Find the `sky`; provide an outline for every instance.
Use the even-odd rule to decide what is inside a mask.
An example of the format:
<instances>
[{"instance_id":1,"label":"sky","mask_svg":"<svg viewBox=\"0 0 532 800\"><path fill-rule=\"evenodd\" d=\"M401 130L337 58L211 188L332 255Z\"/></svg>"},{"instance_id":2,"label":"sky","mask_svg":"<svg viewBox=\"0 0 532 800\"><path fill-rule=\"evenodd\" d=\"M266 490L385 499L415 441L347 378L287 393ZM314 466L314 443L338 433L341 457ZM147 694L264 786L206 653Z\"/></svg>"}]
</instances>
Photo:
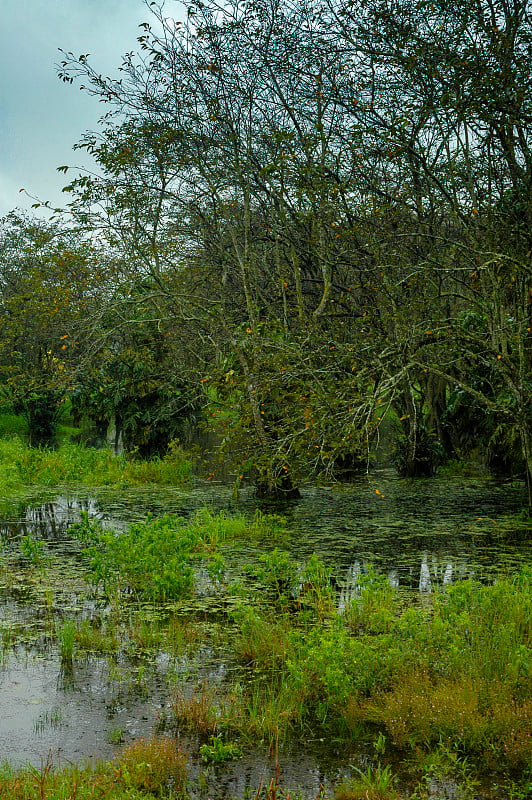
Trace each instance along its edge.
<instances>
[{"instance_id":1,"label":"sky","mask_svg":"<svg viewBox=\"0 0 532 800\"><path fill-rule=\"evenodd\" d=\"M136 37L141 34L139 23L150 20L150 13L142 0L3 0L0 27L0 217L17 207L38 214L43 212L30 209L35 200L20 192L21 187L34 197L60 207L68 201L70 195L61 193L61 188L73 178L74 172L63 174L56 171L57 166L88 164L88 156L71 149L86 130L95 130L103 109L103 105L80 89L78 85L60 82L55 69L62 58L58 48L77 54L91 54L91 61L100 73L116 75L123 53L137 48Z\"/></svg>"}]
</instances>

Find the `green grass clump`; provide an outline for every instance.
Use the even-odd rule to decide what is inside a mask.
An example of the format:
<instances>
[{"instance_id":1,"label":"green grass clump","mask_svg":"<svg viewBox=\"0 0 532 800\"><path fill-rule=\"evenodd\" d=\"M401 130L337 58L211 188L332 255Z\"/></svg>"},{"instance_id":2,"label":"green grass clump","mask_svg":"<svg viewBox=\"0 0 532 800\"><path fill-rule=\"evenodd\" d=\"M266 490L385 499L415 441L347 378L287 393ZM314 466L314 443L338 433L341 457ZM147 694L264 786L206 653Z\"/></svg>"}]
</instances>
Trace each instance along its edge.
<instances>
[{"instance_id":1,"label":"green grass clump","mask_svg":"<svg viewBox=\"0 0 532 800\"><path fill-rule=\"evenodd\" d=\"M322 598L327 596L322 571L314 562L311 569L301 565L299 575L315 574L319 592L305 581L299 589L312 598L313 604L297 601L283 614L275 602L267 609L246 607L234 614L237 632L232 638L234 652L250 671L250 679L226 711L225 725L242 733L268 736L310 728L319 736L324 729L336 737L359 737L379 729L396 748L429 750L443 741L463 753L470 753L491 767L521 770L532 761L532 570L524 568L514 579L502 578L488 586L472 580L457 583L434 596L431 607L409 604L382 578L370 572L345 614L323 613ZM286 578L287 561L275 552L264 563Z\"/></svg>"},{"instance_id":2,"label":"green grass clump","mask_svg":"<svg viewBox=\"0 0 532 800\"><path fill-rule=\"evenodd\" d=\"M157 737L149 740L140 739L123 748L120 754L111 762L101 762L94 767L78 765L56 768L50 757L40 769L29 766L16 770L6 765L0 767L0 797L4 800L79 800L153 800L154 796L163 796L171 800L180 800L188 796L186 788L187 776L186 755L174 740L164 737Z\"/></svg>"},{"instance_id":3,"label":"green grass clump","mask_svg":"<svg viewBox=\"0 0 532 800\"><path fill-rule=\"evenodd\" d=\"M216 548L237 538L262 535L268 523L267 517L258 514L251 521L242 516L227 516L223 513L215 514L205 509L200 511L190 520L174 515L167 515L131 525L126 532L120 534L104 529L101 524L85 515L81 523L72 527L71 531L80 539L89 562L89 573L93 584L101 588L107 597L116 597L128 593L137 598L155 601L165 601L190 595L194 586L194 565L203 562L209 566L214 577L219 578L223 572L223 560Z\"/></svg>"},{"instance_id":4,"label":"green grass clump","mask_svg":"<svg viewBox=\"0 0 532 800\"><path fill-rule=\"evenodd\" d=\"M0 439L0 489L4 494L15 494L28 485L54 486L64 484L73 484L89 486L136 486L148 484L167 485L182 485L191 479L191 464L178 452L165 457L144 461L129 460L125 455L115 456L110 449L94 449L71 443L64 444L55 450L30 447L17 437Z\"/></svg>"},{"instance_id":5,"label":"green grass clump","mask_svg":"<svg viewBox=\"0 0 532 800\"><path fill-rule=\"evenodd\" d=\"M342 781L335 789L335 800L400 800L400 796L395 787L396 780L392 773L390 765L383 767L379 764L374 767L369 766L365 772L357 768L355 777Z\"/></svg>"},{"instance_id":6,"label":"green grass clump","mask_svg":"<svg viewBox=\"0 0 532 800\"><path fill-rule=\"evenodd\" d=\"M67 619L62 622L57 624L56 629L56 633L60 651L62 661L71 661L73 656L76 637L77 626L74 620Z\"/></svg>"}]
</instances>

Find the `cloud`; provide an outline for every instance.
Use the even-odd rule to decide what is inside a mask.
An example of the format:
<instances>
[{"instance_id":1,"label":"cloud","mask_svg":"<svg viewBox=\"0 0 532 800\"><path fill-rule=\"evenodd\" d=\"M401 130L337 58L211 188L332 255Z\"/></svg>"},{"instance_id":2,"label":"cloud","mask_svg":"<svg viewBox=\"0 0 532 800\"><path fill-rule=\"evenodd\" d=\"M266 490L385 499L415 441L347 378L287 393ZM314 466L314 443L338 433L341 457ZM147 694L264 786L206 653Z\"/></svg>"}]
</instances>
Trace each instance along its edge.
<instances>
[{"instance_id":1,"label":"cloud","mask_svg":"<svg viewBox=\"0 0 532 800\"><path fill-rule=\"evenodd\" d=\"M16 206L28 208L32 201L19 194L17 189L24 187L32 194L51 201L54 206L65 202L65 195L60 194L66 178L55 171L58 165L79 163L82 154L72 152L72 146L88 128L94 129L102 112L101 104L75 86L62 83L57 77L56 67L61 58L58 47L76 54L91 53L91 60L104 74L115 73L125 52L136 48L136 38L139 33L138 25L150 16L142 0L26 0L4 4L2 11L2 27L0 35L0 168L0 216Z\"/></svg>"}]
</instances>

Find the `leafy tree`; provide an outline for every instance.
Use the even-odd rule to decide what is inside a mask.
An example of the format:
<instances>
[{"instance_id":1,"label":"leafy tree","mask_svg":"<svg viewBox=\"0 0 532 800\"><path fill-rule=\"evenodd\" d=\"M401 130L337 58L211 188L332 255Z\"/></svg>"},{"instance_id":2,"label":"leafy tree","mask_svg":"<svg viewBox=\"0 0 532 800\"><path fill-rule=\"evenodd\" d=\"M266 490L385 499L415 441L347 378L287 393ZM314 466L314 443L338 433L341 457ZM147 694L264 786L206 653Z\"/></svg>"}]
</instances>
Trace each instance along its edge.
<instances>
[{"instance_id":1,"label":"leafy tree","mask_svg":"<svg viewBox=\"0 0 532 800\"><path fill-rule=\"evenodd\" d=\"M72 209L80 222L103 232L130 272L123 286L148 277L150 303L163 327L170 322L189 346L174 349L175 368L210 385L211 396L238 409L227 416L226 449L253 469L260 490L289 489L302 477L366 458L383 421L393 413L399 422L398 449L404 475L431 474L440 456L456 452L459 426L453 399L458 391L500 430L519 440L532 505L530 342L531 88L531 19L527 0L470 0L448 3L340 0L205 2L190 4L186 23L175 22L162 7L152 6L157 24L140 36L141 54L125 56L119 82L102 77L84 57L66 56L60 76L69 81L78 77L109 106L100 134L88 134L81 143L97 159L101 177L82 176L71 182ZM126 291L120 309L129 309Z\"/></svg>"},{"instance_id":2,"label":"leafy tree","mask_svg":"<svg viewBox=\"0 0 532 800\"><path fill-rule=\"evenodd\" d=\"M30 440L35 444L53 439L57 419L71 379L73 366L80 353L79 323L90 307L94 297L94 283L97 273L95 254L89 241L75 232L54 223L49 223L12 213L0 221L0 365L5 397L28 418Z\"/></svg>"}]
</instances>

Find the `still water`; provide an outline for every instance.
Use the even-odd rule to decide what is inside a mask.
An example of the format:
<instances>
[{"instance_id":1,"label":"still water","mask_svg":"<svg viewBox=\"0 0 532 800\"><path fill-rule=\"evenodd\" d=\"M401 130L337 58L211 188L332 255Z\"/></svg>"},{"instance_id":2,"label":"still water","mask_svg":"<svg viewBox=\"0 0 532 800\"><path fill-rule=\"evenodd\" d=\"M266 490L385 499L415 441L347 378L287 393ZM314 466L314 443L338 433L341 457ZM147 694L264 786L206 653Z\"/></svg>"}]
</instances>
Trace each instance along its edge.
<instances>
[{"instance_id":1,"label":"still water","mask_svg":"<svg viewBox=\"0 0 532 800\"><path fill-rule=\"evenodd\" d=\"M522 487L484 479L454 478L409 481L397 479L393 473L384 470L346 485L307 487L299 498L272 507L259 502L246 490L236 499L229 487L206 483L190 489L99 490L90 492L38 493L3 507L0 538L4 553L16 552L23 537L30 535L43 541L63 566L62 587L53 597L53 612L57 618L96 614L75 570L76 547L67 532L83 511L117 531L149 514L173 513L187 517L200 508L252 514L256 509L285 516L288 534L281 546L302 562L314 552L334 570L339 609L344 608L355 591L361 574L371 565L387 575L393 586L427 594L446 584L469 576L491 581L499 573L510 574L524 564L532 564L531 532L510 518L522 506ZM109 758L117 750L116 736L123 742L150 735L167 709L169 680L186 682L190 675L222 683L232 666L206 642L194 655L195 662L171 660L162 653L145 659L140 682L138 658L123 651L116 660L91 655L65 666L45 630L51 602L45 588L7 579L0 584L0 630L4 643L0 668L0 761L41 764L51 750L56 761L76 761L90 757ZM339 778L346 763L364 766L369 756L363 751L336 753L334 748L318 741L292 755L287 749L282 756L284 784L315 795L321 785ZM238 795L268 779L272 767L267 751L258 748L218 776L213 771L211 790Z\"/></svg>"}]
</instances>

